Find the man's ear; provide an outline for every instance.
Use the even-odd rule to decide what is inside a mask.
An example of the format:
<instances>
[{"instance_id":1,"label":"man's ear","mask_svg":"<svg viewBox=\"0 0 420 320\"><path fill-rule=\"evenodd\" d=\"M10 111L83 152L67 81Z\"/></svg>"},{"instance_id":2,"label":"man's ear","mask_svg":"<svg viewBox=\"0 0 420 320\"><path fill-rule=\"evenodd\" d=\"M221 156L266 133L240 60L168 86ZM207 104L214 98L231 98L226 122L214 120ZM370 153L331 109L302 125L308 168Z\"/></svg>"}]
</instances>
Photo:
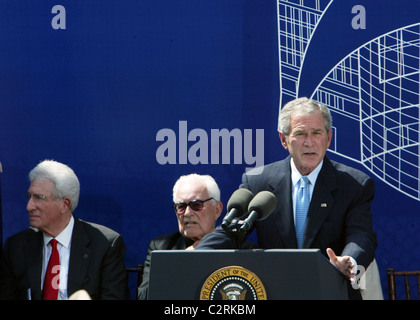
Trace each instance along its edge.
<instances>
[{"instance_id":1,"label":"man's ear","mask_svg":"<svg viewBox=\"0 0 420 320\"><path fill-rule=\"evenodd\" d=\"M71 211L72 200L69 198L63 198L62 200L63 212L62 210L63 214L65 212Z\"/></svg>"},{"instance_id":2,"label":"man's ear","mask_svg":"<svg viewBox=\"0 0 420 320\"><path fill-rule=\"evenodd\" d=\"M279 136L282 146L287 150L288 150L287 139L286 135L282 132L279 132Z\"/></svg>"},{"instance_id":3,"label":"man's ear","mask_svg":"<svg viewBox=\"0 0 420 320\"><path fill-rule=\"evenodd\" d=\"M216 220L219 218L223 210L223 203L220 201L218 201L216 207L217 205L217 209Z\"/></svg>"},{"instance_id":4,"label":"man's ear","mask_svg":"<svg viewBox=\"0 0 420 320\"><path fill-rule=\"evenodd\" d=\"M328 143L327 148L329 148L330 144L332 139L333 131L331 128L328 133Z\"/></svg>"}]
</instances>

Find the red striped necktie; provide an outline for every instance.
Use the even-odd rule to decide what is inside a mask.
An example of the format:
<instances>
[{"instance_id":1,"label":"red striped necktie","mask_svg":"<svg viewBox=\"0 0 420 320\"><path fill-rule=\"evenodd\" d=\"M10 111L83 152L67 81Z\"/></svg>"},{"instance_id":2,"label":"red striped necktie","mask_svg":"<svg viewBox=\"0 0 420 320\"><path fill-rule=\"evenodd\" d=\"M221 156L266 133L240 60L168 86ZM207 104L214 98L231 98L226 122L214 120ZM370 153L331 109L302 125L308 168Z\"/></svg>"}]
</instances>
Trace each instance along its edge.
<instances>
[{"instance_id":1,"label":"red striped necktie","mask_svg":"<svg viewBox=\"0 0 420 320\"><path fill-rule=\"evenodd\" d=\"M52 250L48 264L44 280L43 292L42 299L45 300L57 300L58 294L59 280L60 266L60 262L59 255L57 247L57 240L53 239L49 242L52 247Z\"/></svg>"}]
</instances>

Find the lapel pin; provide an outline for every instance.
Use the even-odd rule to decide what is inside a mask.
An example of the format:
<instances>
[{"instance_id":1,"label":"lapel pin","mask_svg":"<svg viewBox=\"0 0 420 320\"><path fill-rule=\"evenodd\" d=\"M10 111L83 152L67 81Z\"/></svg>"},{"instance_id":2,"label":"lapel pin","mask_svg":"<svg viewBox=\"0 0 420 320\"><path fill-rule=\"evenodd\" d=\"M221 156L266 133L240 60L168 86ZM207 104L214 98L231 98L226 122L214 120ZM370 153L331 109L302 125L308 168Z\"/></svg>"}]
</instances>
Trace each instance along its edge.
<instances>
[{"instance_id":1,"label":"lapel pin","mask_svg":"<svg viewBox=\"0 0 420 320\"><path fill-rule=\"evenodd\" d=\"M327 203L321 203L321 206L322 208L326 208L327 207Z\"/></svg>"}]
</instances>

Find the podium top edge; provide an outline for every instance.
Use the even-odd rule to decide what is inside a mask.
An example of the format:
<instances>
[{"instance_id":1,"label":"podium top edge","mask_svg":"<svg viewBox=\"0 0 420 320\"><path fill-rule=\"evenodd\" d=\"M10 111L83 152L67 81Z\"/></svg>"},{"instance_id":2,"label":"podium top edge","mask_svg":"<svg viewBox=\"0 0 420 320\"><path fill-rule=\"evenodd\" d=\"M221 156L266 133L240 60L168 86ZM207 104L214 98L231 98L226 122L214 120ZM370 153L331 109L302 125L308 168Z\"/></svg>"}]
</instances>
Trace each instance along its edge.
<instances>
[{"instance_id":1,"label":"podium top edge","mask_svg":"<svg viewBox=\"0 0 420 320\"><path fill-rule=\"evenodd\" d=\"M249 253L253 252L258 253L311 253L320 253L321 249L313 249L238 249L226 249L204 250L155 250L151 252L151 254L155 253L165 253L176 254L183 253L181 254L204 253Z\"/></svg>"}]
</instances>

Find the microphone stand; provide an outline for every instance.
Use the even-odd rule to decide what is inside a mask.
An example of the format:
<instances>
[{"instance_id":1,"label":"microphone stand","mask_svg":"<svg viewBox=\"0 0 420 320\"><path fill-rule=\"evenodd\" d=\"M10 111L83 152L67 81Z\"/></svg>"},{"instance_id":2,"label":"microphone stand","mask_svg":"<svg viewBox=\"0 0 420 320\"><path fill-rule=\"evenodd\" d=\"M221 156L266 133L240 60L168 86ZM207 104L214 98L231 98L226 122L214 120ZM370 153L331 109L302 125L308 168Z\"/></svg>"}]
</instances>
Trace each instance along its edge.
<instances>
[{"instance_id":1,"label":"microphone stand","mask_svg":"<svg viewBox=\"0 0 420 320\"><path fill-rule=\"evenodd\" d=\"M244 222L243 220L240 220L236 218L232 220L232 222L227 226L222 226L224 230L230 238L232 241L234 249L235 249L239 250L244 239L246 234L246 229L243 228Z\"/></svg>"}]
</instances>

